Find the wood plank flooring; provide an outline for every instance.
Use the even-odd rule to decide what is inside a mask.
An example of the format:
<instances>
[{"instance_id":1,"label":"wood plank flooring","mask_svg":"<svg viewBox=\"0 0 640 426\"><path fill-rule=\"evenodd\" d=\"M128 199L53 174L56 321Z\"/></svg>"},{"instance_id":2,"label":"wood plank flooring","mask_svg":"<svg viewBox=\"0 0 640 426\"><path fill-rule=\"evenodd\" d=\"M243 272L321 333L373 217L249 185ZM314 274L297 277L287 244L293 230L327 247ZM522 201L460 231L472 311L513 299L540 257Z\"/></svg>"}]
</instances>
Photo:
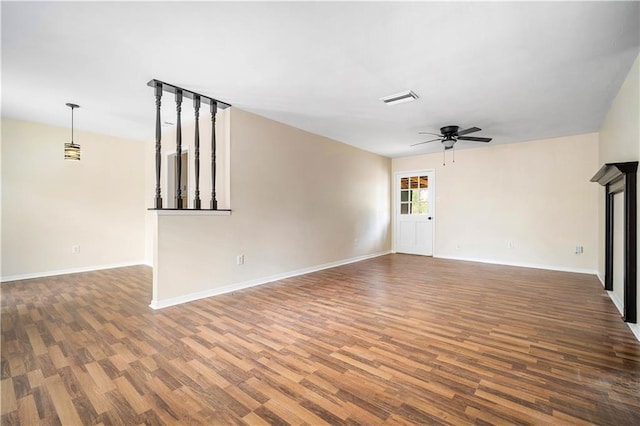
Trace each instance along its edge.
<instances>
[{"instance_id":1,"label":"wood plank flooring","mask_svg":"<svg viewBox=\"0 0 640 426\"><path fill-rule=\"evenodd\" d=\"M405 255L390 255L157 311L147 308L151 297L151 269L141 266L8 283L1 285L2 324L1 371L1 425L158 424L309 424L559 424L640 425L640 343L636 340L594 276L464 262Z\"/></svg>"}]
</instances>

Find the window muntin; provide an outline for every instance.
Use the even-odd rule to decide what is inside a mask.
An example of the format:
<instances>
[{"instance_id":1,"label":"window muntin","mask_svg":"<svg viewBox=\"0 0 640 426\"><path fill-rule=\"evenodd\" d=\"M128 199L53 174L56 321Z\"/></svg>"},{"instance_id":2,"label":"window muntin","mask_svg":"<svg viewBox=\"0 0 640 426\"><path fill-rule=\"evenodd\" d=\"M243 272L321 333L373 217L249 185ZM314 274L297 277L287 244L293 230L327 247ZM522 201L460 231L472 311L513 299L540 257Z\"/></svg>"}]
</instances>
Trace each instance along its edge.
<instances>
[{"instance_id":1,"label":"window muntin","mask_svg":"<svg viewBox=\"0 0 640 426\"><path fill-rule=\"evenodd\" d=\"M400 214L405 215L414 215L427 214L429 211L428 197L429 193L428 180L428 176L413 176L409 177L403 177L400 181Z\"/></svg>"}]
</instances>

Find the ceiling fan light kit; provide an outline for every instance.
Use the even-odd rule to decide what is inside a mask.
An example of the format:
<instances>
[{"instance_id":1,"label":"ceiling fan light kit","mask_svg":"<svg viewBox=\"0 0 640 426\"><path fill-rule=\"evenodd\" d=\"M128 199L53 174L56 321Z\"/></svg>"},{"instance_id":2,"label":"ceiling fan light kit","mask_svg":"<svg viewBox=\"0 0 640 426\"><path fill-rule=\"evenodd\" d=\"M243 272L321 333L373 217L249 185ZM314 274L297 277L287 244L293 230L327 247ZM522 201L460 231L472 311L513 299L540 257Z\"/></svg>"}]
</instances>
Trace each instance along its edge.
<instances>
[{"instance_id":1,"label":"ceiling fan light kit","mask_svg":"<svg viewBox=\"0 0 640 426\"><path fill-rule=\"evenodd\" d=\"M443 138L442 143L444 147L445 150L452 149L456 141L456 139L452 136L447 136Z\"/></svg>"}]
</instances>

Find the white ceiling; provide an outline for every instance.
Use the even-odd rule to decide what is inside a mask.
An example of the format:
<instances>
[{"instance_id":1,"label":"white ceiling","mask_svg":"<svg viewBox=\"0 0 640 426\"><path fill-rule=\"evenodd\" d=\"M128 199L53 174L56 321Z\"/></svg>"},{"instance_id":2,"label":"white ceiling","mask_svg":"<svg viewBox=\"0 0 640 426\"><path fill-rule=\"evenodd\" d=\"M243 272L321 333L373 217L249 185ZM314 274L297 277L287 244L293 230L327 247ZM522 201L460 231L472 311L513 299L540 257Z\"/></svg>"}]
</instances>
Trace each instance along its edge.
<instances>
[{"instance_id":1,"label":"white ceiling","mask_svg":"<svg viewBox=\"0 0 640 426\"><path fill-rule=\"evenodd\" d=\"M476 126L484 130L472 135L494 137L493 145L597 131L640 49L640 2L591 2L545 3L478 2L230 3L208 2L186 3L150 2L128 3L14 3L2 1L2 116L69 127L70 114L66 101L82 105L75 113L75 128L143 140L154 139L154 91L145 84L155 78L223 100L237 107L392 158L441 150L439 142L413 147L409 146L424 139L418 131L437 132L443 125ZM384 105L378 98L409 89L420 95L418 101L394 106ZM459 142L456 149L479 145L471 142ZM165 104L171 104L170 96L164 96Z\"/></svg>"}]
</instances>

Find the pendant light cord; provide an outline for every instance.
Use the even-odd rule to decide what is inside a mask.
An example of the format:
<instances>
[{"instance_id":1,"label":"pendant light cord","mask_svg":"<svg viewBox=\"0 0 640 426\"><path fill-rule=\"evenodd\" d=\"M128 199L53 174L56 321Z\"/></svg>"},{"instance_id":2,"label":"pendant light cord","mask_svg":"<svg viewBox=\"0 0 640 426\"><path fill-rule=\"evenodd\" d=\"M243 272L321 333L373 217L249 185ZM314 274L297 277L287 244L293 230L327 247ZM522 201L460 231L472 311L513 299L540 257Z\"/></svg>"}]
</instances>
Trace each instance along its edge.
<instances>
[{"instance_id":1,"label":"pendant light cord","mask_svg":"<svg viewBox=\"0 0 640 426\"><path fill-rule=\"evenodd\" d=\"M74 110L75 108L79 108L79 105L71 103L67 103L66 105L71 108L72 113L71 116L71 144L74 144Z\"/></svg>"}]
</instances>

